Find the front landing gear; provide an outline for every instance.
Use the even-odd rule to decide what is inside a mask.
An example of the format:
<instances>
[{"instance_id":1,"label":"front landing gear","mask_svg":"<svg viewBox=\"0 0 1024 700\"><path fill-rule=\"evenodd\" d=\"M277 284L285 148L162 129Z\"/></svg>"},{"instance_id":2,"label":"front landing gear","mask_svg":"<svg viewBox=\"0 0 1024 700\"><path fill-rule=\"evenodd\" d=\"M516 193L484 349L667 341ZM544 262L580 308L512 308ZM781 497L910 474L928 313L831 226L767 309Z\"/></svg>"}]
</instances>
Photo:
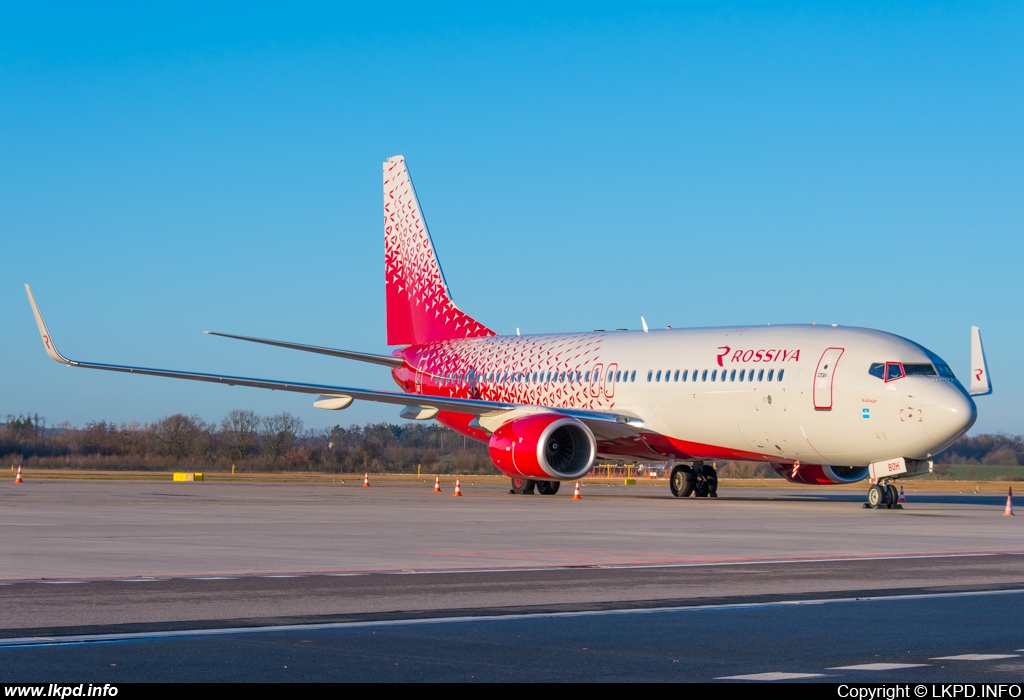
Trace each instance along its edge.
<instances>
[{"instance_id":1,"label":"front landing gear","mask_svg":"<svg viewBox=\"0 0 1024 700\"><path fill-rule=\"evenodd\" d=\"M868 491L867 498L867 502L864 506L865 508L876 509L883 507L890 509L902 509L902 506L898 503L899 493L895 486L890 481L886 480L883 483L871 485Z\"/></svg>"}]
</instances>

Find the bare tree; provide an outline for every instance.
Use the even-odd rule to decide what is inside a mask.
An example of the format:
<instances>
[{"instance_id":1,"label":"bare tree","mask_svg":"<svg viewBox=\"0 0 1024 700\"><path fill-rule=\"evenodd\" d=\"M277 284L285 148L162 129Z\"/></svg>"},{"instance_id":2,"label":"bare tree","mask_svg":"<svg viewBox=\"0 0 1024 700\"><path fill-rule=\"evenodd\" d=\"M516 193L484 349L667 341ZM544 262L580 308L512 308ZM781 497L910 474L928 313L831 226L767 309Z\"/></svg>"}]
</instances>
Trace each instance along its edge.
<instances>
[{"instance_id":1,"label":"bare tree","mask_svg":"<svg viewBox=\"0 0 1024 700\"><path fill-rule=\"evenodd\" d=\"M251 410L234 409L224 418L221 424L221 431L226 450L232 459L241 460L251 452L258 448L258 430L261 419Z\"/></svg>"},{"instance_id":2,"label":"bare tree","mask_svg":"<svg viewBox=\"0 0 1024 700\"><path fill-rule=\"evenodd\" d=\"M159 420L153 425L153 434L163 451L176 460L181 460L188 456L198 456L206 436L206 427L202 420L195 416L186 416L182 414L175 414Z\"/></svg>"},{"instance_id":3,"label":"bare tree","mask_svg":"<svg viewBox=\"0 0 1024 700\"><path fill-rule=\"evenodd\" d=\"M285 412L274 416L265 417L260 420L259 435L261 452L264 457L268 458L273 462L289 452L295 445L303 426L301 419Z\"/></svg>"}]
</instances>

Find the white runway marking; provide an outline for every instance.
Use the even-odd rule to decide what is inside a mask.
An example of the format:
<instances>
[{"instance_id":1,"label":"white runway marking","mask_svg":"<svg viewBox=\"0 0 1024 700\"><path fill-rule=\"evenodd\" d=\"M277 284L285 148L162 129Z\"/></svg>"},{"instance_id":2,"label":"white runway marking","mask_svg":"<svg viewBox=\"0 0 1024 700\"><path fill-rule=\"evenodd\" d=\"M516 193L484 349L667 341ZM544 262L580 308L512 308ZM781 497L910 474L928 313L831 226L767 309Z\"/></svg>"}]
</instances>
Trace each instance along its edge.
<instances>
[{"instance_id":1,"label":"white runway marking","mask_svg":"<svg viewBox=\"0 0 1024 700\"><path fill-rule=\"evenodd\" d=\"M1003 659L1012 658L1019 658L1020 654L964 654L951 656L934 657L929 660L958 661L982 661Z\"/></svg>"},{"instance_id":2,"label":"white runway marking","mask_svg":"<svg viewBox=\"0 0 1024 700\"><path fill-rule=\"evenodd\" d=\"M830 667L826 670L852 670L875 671L882 671L903 669L929 666L932 664L915 664L893 663L886 663L880 662L878 663L870 663L855 665L836 667Z\"/></svg>"},{"instance_id":3,"label":"white runway marking","mask_svg":"<svg viewBox=\"0 0 1024 700\"><path fill-rule=\"evenodd\" d=\"M1024 588L1011 590L918 594L827 599L781 600L773 602L720 604L655 608L630 608L588 611L548 612L496 615L467 615L444 617L301 624L248 627L189 629L151 632L74 635L48 638L32 637L0 639L0 648L49 645L58 645L188 637L197 637L306 631L334 630L417 625L514 621L534 619L557 619L632 614L682 613L750 610L779 607L849 603L938 599L1015 594L1024 593ZM967 657L1010 658L1019 655L966 655L962 657L947 657L953 659L963 659Z\"/></svg>"},{"instance_id":4,"label":"white runway marking","mask_svg":"<svg viewBox=\"0 0 1024 700\"><path fill-rule=\"evenodd\" d=\"M818 678L825 677L825 674L809 673L768 672L766 673L751 674L722 677L716 678L716 680L739 680L762 681L768 681L791 680L809 678Z\"/></svg>"}]
</instances>

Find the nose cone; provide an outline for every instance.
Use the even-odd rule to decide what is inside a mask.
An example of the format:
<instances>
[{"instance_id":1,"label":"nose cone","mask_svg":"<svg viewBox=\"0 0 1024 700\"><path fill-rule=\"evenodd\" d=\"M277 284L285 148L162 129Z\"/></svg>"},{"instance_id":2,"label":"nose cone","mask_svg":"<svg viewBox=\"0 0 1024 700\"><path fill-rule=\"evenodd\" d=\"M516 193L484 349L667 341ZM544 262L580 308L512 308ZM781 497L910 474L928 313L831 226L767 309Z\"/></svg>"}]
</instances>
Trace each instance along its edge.
<instances>
[{"instance_id":1,"label":"nose cone","mask_svg":"<svg viewBox=\"0 0 1024 700\"><path fill-rule=\"evenodd\" d=\"M933 381L925 389L922 396L923 406L922 416L926 431L933 440L944 445L950 443L965 433L976 421L977 411L973 400L950 382L942 381Z\"/></svg>"}]
</instances>

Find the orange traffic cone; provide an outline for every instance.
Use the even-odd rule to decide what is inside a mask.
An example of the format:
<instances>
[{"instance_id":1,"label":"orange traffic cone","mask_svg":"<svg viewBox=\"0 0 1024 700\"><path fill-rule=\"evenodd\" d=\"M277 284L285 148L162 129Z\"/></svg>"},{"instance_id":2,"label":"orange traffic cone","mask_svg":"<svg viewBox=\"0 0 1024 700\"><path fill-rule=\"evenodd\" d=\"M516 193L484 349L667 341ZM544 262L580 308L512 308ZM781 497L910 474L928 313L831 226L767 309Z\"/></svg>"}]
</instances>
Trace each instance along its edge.
<instances>
[{"instance_id":1,"label":"orange traffic cone","mask_svg":"<svg viewBox=\"0 0 1024 700\"><path fill-rule=\"evenodd\" d=\"M457 497L461 497L462 495L461 491L460 480L457 478L455 489L453 496Z\"/></svg>"},{"instance_id":2,"label":"orange traffic cone","mask_svg":"<svg viewBox=\"0 0 1024 700\"><path fill-rule=\"evenodd\" d=\"M435 483L433 491L436 492L441 492L441 489L439 479L439 475L436 475L435 479Z\"/></svg>"},{"instance_id":3,"label":"orange traffic cone","mask_svg":"<svg viewBox=\"0 0 1024 700\"><path fill-rule=\"evenodd\" d=\"M22 469L21 465L18 465L15 481L14 483L18 484L23 483L22 476Z\"/></svg>"},{"instance_id":4,"label":"orange traffic cone","mask_svg":"<svg viewBox=\"0 0 1024 700\"><path fill-rule=\"evenodd\" d=\"M367 472L365 473L364 474L364 481L363 486L365 487L369 487L370 485L368 478L368 472Z\"/></svg>"},{"instance_id":5,"label":"orange traffic cone","mask_svg":"<svg viewBox=\"0 0 1024 700\"><path fill-rule=\"evenodd\" d=\"M581 500L580 483L578 480L575 485L574 495L573 496L573 500Z\"/></svg>"},{"instance_id":6,"label":"orange traffic cone","mask_svg":"<svg viewBox=\"0 0 1024 700\"><path fill-rule=\"evenodd\" d=\"M1009 487L1008 495L1004 512L1003 516L1013 516L1014 514L1012 504L1012 487Z\"/></svg>"},{"instance_id":7,"label":"orange traffic cone","mask_svg":"<svg viewBox=\"0 0 1024 700\"><path fill-rule=\"evenodd\" d=\"M900 487L898 503L901 504L907 503L906 502L904 491L904 487L901 485Z\"/></svg>"}]
</instances>

